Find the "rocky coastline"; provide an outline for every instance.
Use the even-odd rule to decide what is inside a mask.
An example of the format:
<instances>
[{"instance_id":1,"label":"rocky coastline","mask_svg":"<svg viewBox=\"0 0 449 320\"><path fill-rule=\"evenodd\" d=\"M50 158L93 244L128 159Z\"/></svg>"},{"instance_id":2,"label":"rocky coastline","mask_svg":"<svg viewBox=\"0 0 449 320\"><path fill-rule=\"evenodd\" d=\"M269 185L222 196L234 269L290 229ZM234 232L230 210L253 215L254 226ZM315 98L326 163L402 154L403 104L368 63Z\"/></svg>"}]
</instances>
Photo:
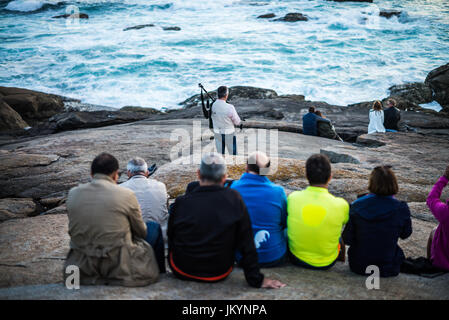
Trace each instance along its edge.
<instances>
[{"instance_id":1,"label":"rocky coastline","mask_svg":"<svg viewBox=\"0 0 449 320\"><path fill-rule=\"evenodd\" d=\"M98 152L107 151L117 156L123 171L129 158L138 155L160 166L153 177L165 183L171 199L181 194L188 182L195 179L196 164L185 160L194 151L190 144L196 143L205 148L213 144L201 111L199 95L181 102L182 109L163 111L129 106L114 110L85 104L77 100L24 89L0 87L0 245L0 299L19 298L103 299L108 297L137 298L165 298L255 299L449 299L448 275L432 279L401 274L398 278L382 281L381 290L368 291L364 287L365 278L351 274L346 264L340 263L325 275L289 266L263 271L268 275L288 283L288 287L276 291L260 291L244 287L243 274L237 269L225 283L210 285L178 283L171 274L163 275L157 284L148 289L101 287L83 288L73 295L62 286L62 267L69 244L65 200L71 187L89 181L89 164ZM282 185L288 193L306 186L304 162L312 153L324 153L332 160L334 177L329 190L351 202L366 189L370 169L379 164L391 164L401 184L398 198L408 202L412 212L414 233L411 238L400 243L408 257L424 256L427 237L436 222L425 203L428 192L448 163L449 155L449 63L430 72L425 82L393 86L388 96L396 99L402 112L402 121L415 131L367 135L369 101L347 106L339 106L308 100L300 94L278 95L274 90L248 87L232 87L230 101L245 120L242 130L237 130L237 137L243 137L252 129L269 134L271 129L278 129L278 155L277 170L270 176L271 180ZM301 117L313 104L333 123L345 142L302 135ZM175 129L191 133L193 123L202 123L202 136L193 136L188 145L190 154L173 162L170 156L171 149L177 142L170 138ZM237 180L245 168L242 162L236 161L229 166L229 176ZM437 101L444 109L439 112L421 108L419 104ZM442 197L449 198L447 189Z\"/></svg>"},{"instance_id":2,"label":"rocky coastline","mask_svg":"<svg viewBox=\"0 0 449 320\"><path fill-rule=\"evenodd\" d=\"M76 99L19 88L0 87L0 141L15 138L36 136L70 130L107 126L144 120L165 120L195 118L202 118L199 95L195 95L179 103L180 108L162 112L155 109L129 106L114 108L84 103ZM277 120L282 123L277 129L302 133L299 114L311 105L317 106L333 121L339 134L347 141L354 142L358 136L366 132L368 121L367 113L373 101L362 102L345 106L331 105L325 102L308 100L301 94L278 95L275 90L251 87L238 86L231 88L230 102L236 106L243 118L258 120ZM398 108L403 111L403 121L407 126L412 127L425 134L447 135L447 120L449 116L449 63L430 71L424 82L407 83L395 85L389 88L390 94L381 101L385 102L389 98L394 98L398 103ZM439 112L423 108L418 105L429 103L436 100L443 109ZM216 95L215 91L211 91L211 96Z\"/></svg>"}]
</instances>

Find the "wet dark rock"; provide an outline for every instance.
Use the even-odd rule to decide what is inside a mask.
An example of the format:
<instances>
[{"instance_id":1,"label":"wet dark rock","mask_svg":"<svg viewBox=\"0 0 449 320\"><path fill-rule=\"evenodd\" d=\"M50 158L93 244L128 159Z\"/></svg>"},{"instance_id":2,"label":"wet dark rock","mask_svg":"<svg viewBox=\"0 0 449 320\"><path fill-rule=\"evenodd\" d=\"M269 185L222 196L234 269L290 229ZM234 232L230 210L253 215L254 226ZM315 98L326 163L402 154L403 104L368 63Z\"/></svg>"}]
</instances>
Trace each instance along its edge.
<instances>
[{"instance_id":1,"label":"wet dark rock","mask_svg":"<svg viewBox=\"0 0 449 320\"><path fill-rule=\"evenodd\" d=\"M270 118L274 119L279 120L284 118L284 115L281 111L277 110L271 110L266 113L267 118Z\"/></svg>"},{"instance_id":2,"label":"wet dark rock","mask_svg":"<svg viewBox=\"0 0 449 320\"><path fill-rule=\"evenodd\" d=\"M29 126L28 125L17 112L13 109L0 97L0 131L20 130L25 128Z\"/></svg>"},{"instance_id":3,"label":"wet dark rock","mask_svg":"<svg viewBox=\"0 0 449 320\"><path fill-rule=\"evenodd\" d=\"M389 19L394 16L395 16L399 17L402 13L401 11L393 10L382 10L381 12L380 10L379 16L384 17L388 19Z\"/></svg>"},{"instance_id":4,"label":"wet dark rock","mask_svg":"<svg viewBox=\"0 0 449 320\"><path fill-rule=\"evenodd\" d=\"M362 145L369 147L380 147L385 145L387 144L379 139L378 140L378 136L372 134L370 135L366 134L366 135L359 136L356 141L357 144Z\"/></svg>"},{"instance_id":5,"label":"wet dark rock","mask_svg":"<svg viewBox=\"0 0 449 320\"><path fill-rule=\"evenodd\" d=\"M399 97L412 103L417 105L420 104L428 103L433 101L432 93L432 89L428 85L424 83L417 82L415 83L403 84L399 85L395 85L389 88L390 94L392 96Z\"/></svg>"},{"instance_id":6,"label":"wet dark rock","mask_svg":"<svg viewBox=\"0 0 449 320\"><path fill-rule=\"evenodd\" d=\"M128 27L122 30L124 31L133 30L137 30L149 27L154 27L154 24L144 24L140 25L137 25L132 27Z\"/></svg>"},{"instance_id":7,"label":"wet dark rock","mask_svg":"<svg viewBox=\"0 0 449 320\"><path fill-rule=\"evenodd\" d=\"M89 18L88 14L84 13L76 13L72 14L65 14L51 17L56 19L61 18L72 18L77 19L75 18L82 19L87 19Z\"/></svg>"},{"instance_id":8,"label":"wet dark rock","mask_svg":"<svg viewBox=\"0 0 449 320\"><path fill-rule=\"evenodd\" d=\"M274 90L254 87L244 86L235 86L229 88L229 102L232 103L232 100L243 99L270 99L278 96ZM195 106L199 106L201 102L200 93L191 97L180 103L182 105L186 108L194 107ZM214 98L218 97L217 96L216 90L212 90L214 91L209 91L209 94Z\"/></svg>"},{"instance_id":9,"label":"wet dark rock","mask_svg":"<svg viewBox=\"0 0 449 320\"><path fill-rule=\"evenodd\" d=\"M64 102L64 106L67 112L86 111L117 111L117 108L110 107L82 102L80 100L74 99L67 100L67 98L63 97L65 99Z\"/></svg>"},{"instance_id":10,"label":"wet dark rock","mask_svg":"<svg viewBox=\"0 0 449 320\"><path fill-rule=\"evenodd\" d=\"M229 89L230 93L229 94L229 100L244 99L269 99L273 98L277 96L277 94L274 90L254 87L244 86L234 86Z\"/></svg>"},{"instance_id":11,"label":"wet dark rock","mask_svg":"<svg viewBox=\"0 0 449 320\"><path fill-rule=\"evenodd\" d=\"M4 95L1 99L19 114L25 122L32 126L38 122L49 118L54 115L64 111L64 103L61 97L56 95L48 94L36 91L26 89L11 87L0 87L0 94Z\"/></svg>"},{"instance_id":12,"label":"wet dark rock","mask_svg":"<svg viewBox=\"0 0 449 320\"><path fill-rule=\"evenodd\" d=\"M259 19L265 19L277 17L276 16L274 13L267 13L269 14L264 14L257 17Z\"/></svg>"},{"instance_id":13,"label":"wet dark rock","mask_svg":"<svg viewBox=\"0 0 449 320\"><path fill-rule=\"evenodd\" d=\"M428 84L433 91L434 95L434 99L441 105L444 111L449 112L449 63L439 67L431 71L427 76L424 83Z\"/></svg>"},{"instance_id":14,"label":"wet dark rock","mask_svg":"<svg viewBox=\"0 0 449 320\"><path fill-rule=\"evenodd\" d=\"M182 29L179 27L175 26L173 27L164 27L163 30L166 31L179 31Z\"/></svg>"},{"instance_id":15,"label":"wet dark rock","mask_svg":"<svg viewBox=\"0 0 449 320\"><path fill-rule=\"evenodd\" d=\"M265 2L252 2L248 4L251 6L265 6L270 4L266 2Z\"/></svg>"},{"instance_id":16,"label":"wet dark rock","mask_svg":"<svg viewBox=\"0 0 449 320\"><path fill-rule=\"evenodd\" d=\"M277 97L282 98L289 99L295 101L303 101L305 100L305 96L303 95L292 94L288 94L286 95L280 95Z\"/></svg>"},{"instance_id":17,"label":"wet dark rock","mask_svg":"<svg viewBox=\"0 0 449 320\"><path fill-rule=\"evenodd\" d=\"M321 148L320 153L321 154L326 155L329 159L331 163L347 163L360 164L360 161L354 157L348 154L338 153L333 151L322 149Z\"/></svg>"},{"instance_id":18,"label":"wet dark rock","mask_svg":"<svg viewBox=\"0 0 449 320\"><path fill-rule=\"evenodd\" d=\"M127 106L120 108L119 111L132 112L150 114L163 114L163 112L153 108L148 108L136 106Z\"/></svg>"},{"instance_id":19,"label":"wet dark rock","mask_svg":"<svg viewBox=\"0 0 449 320\"><path fill-rule=\"evenodd\" d=\"M284 16L284 17L274 20L275 21L293 22L302 21L308 21L308 17L304 15L301 13L289 13Z\"/></svg>"},{"instance_id":20,"label":"wet dark rock","mask_svg":"<svg viewBox=\"0 0 449 320\"><path fill-rule=\"evenodd\" d=\"M152 113L121 111L93 111L91 112L67 112L56 115L48 120L48 123L36 128L30 129L32 130L57 132L77 129L101 127L116 124L120 124L138 121L146 118Z\"/></svg>"}]
</instances>

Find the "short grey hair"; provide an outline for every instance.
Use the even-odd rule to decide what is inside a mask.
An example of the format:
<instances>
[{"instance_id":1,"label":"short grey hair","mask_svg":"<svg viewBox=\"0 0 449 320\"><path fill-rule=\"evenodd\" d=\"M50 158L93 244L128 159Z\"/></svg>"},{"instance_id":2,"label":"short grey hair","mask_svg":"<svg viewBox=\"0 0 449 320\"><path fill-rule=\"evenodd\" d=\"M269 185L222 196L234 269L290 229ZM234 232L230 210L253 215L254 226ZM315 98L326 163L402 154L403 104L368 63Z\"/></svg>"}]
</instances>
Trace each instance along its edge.
<instances>
[{"instance_id":1,"label":"short grey hair","mask_svg":"<svg viewBox=\"0 0 449 320\"><path fill-rule=\"evenodd\" d=\"M148 169L148 166L144 159L143 159L139 157L135 157L128 162L127 166L127 170L133 174L136 174L140 172L146 173Z\"/></svg>"},{"instance_id":2,"label":"short grey hair","mask_svg":"<svg viewBox=\"0 0 449 320\"><path fill-rule=\"evenodd\" d=\"M210 181L218 183L223 177L227 171L226 164L224 158L220 154L213 152L204 154L201 160L200 171L201 178L204 180Z\"/></svg>"},{"instance_id":3,"label":"short grey hair","mask_svg":"<svg viewBox=\"0 0 449 320\"><path fill-rule=\"evenodd\" d=\"M217 90L217 96L220 100L221 99L227 96L228 94L229 96L229 88L226 86L220 86Z\"/></svg>"}]
</instances>

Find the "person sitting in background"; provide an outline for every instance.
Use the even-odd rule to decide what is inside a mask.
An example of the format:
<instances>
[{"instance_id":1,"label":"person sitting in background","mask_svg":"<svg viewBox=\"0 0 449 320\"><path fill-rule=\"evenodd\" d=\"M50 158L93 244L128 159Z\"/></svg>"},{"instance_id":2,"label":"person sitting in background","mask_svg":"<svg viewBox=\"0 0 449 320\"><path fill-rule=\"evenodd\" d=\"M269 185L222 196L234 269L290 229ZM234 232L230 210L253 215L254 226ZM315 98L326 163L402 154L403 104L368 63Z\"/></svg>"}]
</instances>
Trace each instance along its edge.
<instances>
[{"instance_id":1,"label":"person sitting in background","mask_svg":"<svg viewBox=\"0 0 449 320\"><path fill-rule=\"evenodd\" d=\"M70 249L65 262L64 271L67 266L74 265L80 269L80 284L89 285L107 284L129 286L145 286L156 281L159 274L159 268L151 245L144 240L147 236L147 228L143 220L139 204L136 197L132 191L117 185L119 164L116 158L109 154L103 152L92 161L91 169L92 181L71 189L68 196L67 205L69 223ZM65 277L69 276L64 272Z\"/></svg>"},{"instance_id":2,"label":"person sitting in background","mask_svg":"<svg viewBox=\"0 0 449 320\"><path fill-rule=\"evenodd\" d=\"M349 266L352 272L362 275L366 275L367 266L373 265L378 266L381 277L397 276L400 272L401 266L405 258L404 254L398 243L398 238L407 239L412 233L412 225L409 207L406 203L398 200L393 197L399 190L395 175L390 166L378 166L371 173L368 187L370 194L363 196L352 203L350 211L350 218L343 233L344 243L350 246L348 252Z\"/></svg>"},{"instance_id":3,"label":"person sitting in background","mask_svg":"<svg viewBox=\"0 0 449 320\"><path fill-rule=\"evenodd\" d=\"M128 162L127 167L127 174L129 179L120 185L134 191L140 205L144 222L154 222L160 225L163 235L166 235L166 231L168 218L167 201L168 197L165 184L154 179L147 178L149 175L148 166L144 159L139 157L135 157Z\"/></svg>"},{"instance_id":4,"label":"person sitting in background","mask_svg":"<svg viewBox=\"0 0 449 320\"><path fill-rule=\"evenodd\" d=\"M317 132L318 136L330 139L332 139L336 140L343 141L336 132L334 127L331 121L325 118L319 110L316 110L315 113L319 118L317 120Z\"/></svg>"},{"instance_id":5,"label":"person sitting in background","mask_svg":"<svg viewBox=\"0 0 449 320\"><path fill-rule=\"evenodd\" d=\"M444 175L439 179L432 189L427 198L427 204L432 213L439 222L437 228L433 230L429 236L427 254L433 266L444 270L449 271L449 201L443 202L440 199L443 190L447 185L449 181L449 165L445 171Z\"/></svg>"},{"instance_id":6,"label":"person sitting in background","mask_svg":"<svg viewBox=\"0 0 449 320\"><path fill-rule=\"evenodd\" d=\"M220 86L217 91L217 95L218 99L213 103L211 116L213 124L214 137L218 153L225 154L225 147L227 147L229 154L236 155L237 153L237 146L234 125L240 125L241 121L233 105L226 103L229 95L229 89L225 86Z\"/></svg>"},{"instance_id":7,"label":"person sitting in background","mask_svg":"<svg viewBox=\"0 0 449 320\"><path fill-rule=\"evenodd\" d=\"M373 107L369 112L369 117L368 134L377 133L375 132L385 133L386 131L384 125L384 112L382 108L382 103L378 100L374 102Z\"/></svg>"},{"instance_id":8,"label":"person sitting in background","mask_svg":"<svg viewBox=\"0 0 449 320\"><path fill-rule=\"evenodd\" d=\"M349 205L344 199L336 197L329 193L328 187L332 177L330 160L324 155L316 154L308 158L306 162L306 176L311 186L302 191L295 191L288 196L287 205L288 216L287 221L288 242L290 253L290 259L293 264L310 269L328 269L334 265L338 258L344 262L345 248L341 240L341 232L349 217Z\"/></svg>"},{"instance_id":9,"label":"person sitting in background","mask_svg":"<svg viewBox=\"0 0 449 320\"><path fill-rule=\"evenodd\" d=\"M245 172L240 179L232 184L231 188L239 192L248 210L251 222L260 267L274 267L279 265L287 260L287 243L284 231L286 227L287 210L287 198L284 189L280 186L273 183L265 176L268 172L270 164L270 160L264 152L253 152L248 158Z\"/></svg>"},{"instance_id":10,"label":"person sitting in background","mask_svg":"<svg viewBox=\"0 0 449 320\"><path fill-rule=\"evenodd\" d=\"M223 280L232 272L235 259L236 250L240 252L242 256L240 263L244 270L245 278L251 287L278 288L286 286L279 281L267 279L260 271L258 263L258 258L252 234L251 223L246 206L237 190L223 187L226 177L226 165L222 156L216 153L207 153L202 158L200 168L197 173L201 184L190 192L177 198L171 209L168 224L169 258L169 265L175 276L183 280L192 280L206 282L214 282Z\"/></svg>"},{"instance_id":11,"label":"person sitting in background","mask_svg":"<svg viewBox=\"0 0 449 320\"><path fill-rule=\"evenodd\" d=\"M398 124L401 118L401 111L397 108L396 107L396 100L390 98L390 99L387 100L387 104L388 108L385 109L384 114L385 119L384 120L384 126L387 132L398 132L399 128Z\"/></svg>"},{"instance_id":12,"label":"person sitting in background","mask_svg":"<svg viewBox=\"0 0 449 320\"><path fill-rule=\"evenodd\" d=\"M308 113L304 115L302 119L303 123L303 134L308 135L317 136L318 133L317 128L317 116L315 113L315 107L311 106Z\"/></svg>"}]
</instances>

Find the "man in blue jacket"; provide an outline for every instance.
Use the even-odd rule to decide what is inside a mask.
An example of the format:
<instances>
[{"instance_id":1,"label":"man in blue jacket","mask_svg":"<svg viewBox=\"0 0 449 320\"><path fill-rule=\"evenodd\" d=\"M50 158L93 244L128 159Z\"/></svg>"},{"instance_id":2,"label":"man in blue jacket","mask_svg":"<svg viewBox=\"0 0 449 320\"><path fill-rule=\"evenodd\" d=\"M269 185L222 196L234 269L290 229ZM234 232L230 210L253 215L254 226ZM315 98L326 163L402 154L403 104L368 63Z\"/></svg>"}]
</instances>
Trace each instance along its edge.
<instances>
[{"instance_id":1,"label":"man in blue jacket","mask_svg":"<svg viewBox=\"0 0 449 320\"><path fill-rule=\"evenodd\" d=\"M270 164L270 160L264 152L255 152L249 156L245 172L239 180L234 182L231 187L239 192L242 197L244 202L247 207L252 225L254 240L259 259L259 265L262 267L273 267L283 263L286 259L287 247L287 242L285 233L287 214L287 198L284 189L280 186L273 183L265 176L268 172Z\"/></svg>"},{"instance_id":2,"label":"man in blue jacket","mask_svg":"<svg viewBox=\"0 0 449 320\"><path fill-rule=\"evenodd\" d=\"M319 118L315 113L315 107L311 106L308 113L304 115L302 119L303 123L303 134L308 135L316 136L318 135L317 126L317 118Z\"/></svg>"}]
</instances>

